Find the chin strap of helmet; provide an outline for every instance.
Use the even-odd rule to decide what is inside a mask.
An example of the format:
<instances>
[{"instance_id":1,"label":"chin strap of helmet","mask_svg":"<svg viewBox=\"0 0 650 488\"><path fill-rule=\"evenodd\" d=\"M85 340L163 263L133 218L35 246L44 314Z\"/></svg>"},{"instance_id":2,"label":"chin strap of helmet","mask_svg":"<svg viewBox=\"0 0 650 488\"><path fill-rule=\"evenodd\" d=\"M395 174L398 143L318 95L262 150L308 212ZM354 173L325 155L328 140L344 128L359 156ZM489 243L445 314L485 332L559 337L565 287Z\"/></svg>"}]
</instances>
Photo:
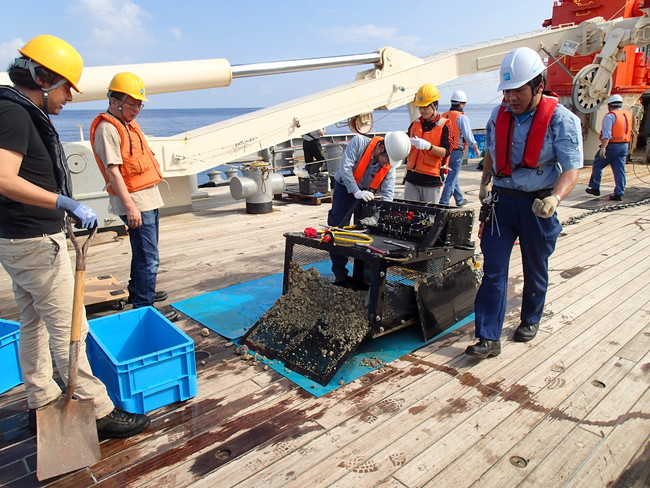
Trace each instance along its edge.
<instances>
[{"instance_id":1,"label":"chin strap of helmet","mask_svg":"<svg viewBox=\"0 0 650 488\"><path fill-rule=\"evenodd\" d=\"M37 77L35 70L36 67L40 67L41 65L30 59L20 58L16 58L14 61L14 65L20 68L28 69L31 75L34 82L38 84ZM43 99L42 108L47 114L48 99L48 95L49 91L53 90L65 84L68 81L64 78L60 78L62 79L48 88L40 87L43 92Z\"/></svg>"},{"instance_id":2,"label":"chin strap of helmet","mask_svg":"<svg viewBox=\"0 0 650 488\"><path fill-rule=\"evenodd\" d=\"M539 75L528 82L528 84L531 88L533 95L525 111L525 112L529 112L533 107L533 103L537 95L543 93L543 89L542 84L544 80L543 76Z\"/></svg>"}]
</instances>

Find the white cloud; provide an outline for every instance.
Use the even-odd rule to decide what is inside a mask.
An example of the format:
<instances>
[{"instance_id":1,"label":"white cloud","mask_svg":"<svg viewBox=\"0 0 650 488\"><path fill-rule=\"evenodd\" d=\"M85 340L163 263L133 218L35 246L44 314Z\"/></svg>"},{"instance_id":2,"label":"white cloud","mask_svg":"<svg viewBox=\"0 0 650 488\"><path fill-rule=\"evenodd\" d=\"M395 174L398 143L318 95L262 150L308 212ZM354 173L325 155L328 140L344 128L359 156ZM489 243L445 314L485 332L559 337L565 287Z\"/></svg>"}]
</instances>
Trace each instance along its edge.
<instances>
[{"instance_id":1,"label":"white cloud","mask_svg":"<svg viewBox=\"0 0 650 488\"><path fill-rule=\"evenodd\" d=\"M92 35L90 42L92 44L95 61L106 62L129 62L132 54L144 46L154 44L154 40L149 33L145 22L152 17L147 11L131 0L77 0L71 11L75 15L84 19L85 26L89 28Z\"/></svg>"},{"instance_id":2,"label":"white cloud","mask_svg":"<svg viewBox=\"0 0 650 488\"><path fill-rule=\"evenodd\" d=\"M172 27L170 30L170 34L171 34L175 41L180 41L182 38L182 33L180 28L176 27Z\"/></svg>"},{"instance_id":3,"label":"white cloud","mask_svg":"<svg viewBox=\"0 0 650 488\"><path fill-rule=\"evenodd\" d=\"M15 38L10 41L5 42L0 44L0 71L5 71L8 67L19 54L17 50L25 45L26 42L19 38Z\"/></svg>"},{"instance_id":4,"label":"white cloud","mask_svg":"<svg viewBox=\"0 0 650 488\"><path fill-rule=\"evenodd\" d=\"M321 38L327 42L336 43L355 43L366 42L370 40L382 40L386 41L394 37L397 31L397 28L385 28L370 24L359 26L351 26L347 27L339 26L323 29L319 29Z\"/></svg>"},{"instance_id":5,"label":"white cloud","mask_svg":"<svg viewBox=\"0 0 650 488\"><path fill-rule=\"evenodd\" d=\"M384 27L372 24L365 25L339 26L321 29L317 31L321 40L334 44L364 44L379 47L389 46L404 50L408 52L425 54L431 52L433 46L423 38L409 34L403 35L399 34L398 28L392 27Z\"/></svg>"}]
</instances>

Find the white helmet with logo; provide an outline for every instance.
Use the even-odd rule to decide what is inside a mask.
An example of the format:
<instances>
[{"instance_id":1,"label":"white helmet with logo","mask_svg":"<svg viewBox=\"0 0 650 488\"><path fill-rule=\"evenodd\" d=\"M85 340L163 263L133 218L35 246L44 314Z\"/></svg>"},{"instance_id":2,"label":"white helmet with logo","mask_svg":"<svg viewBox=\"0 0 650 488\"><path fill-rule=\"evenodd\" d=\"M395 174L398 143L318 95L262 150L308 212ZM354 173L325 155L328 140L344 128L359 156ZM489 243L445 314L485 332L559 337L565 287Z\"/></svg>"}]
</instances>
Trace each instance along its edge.
<instances>
[{"instance_id":1,"label":"white helmet with logo","mask_svg":"<svg viewBox=\"0 0 650 488\"><path fill-rule=\"evenodd\" d=\"M384 140L386 151L390 160L390 163L395 169L401 165L403 159L407 157L411 149L411 143L409 138L405 132L400 132L389 132L385 135Z\"/></svg>"},{"instance_id":2,"label":"white helmet with logo","mask_svg":"<svg viewBox=\"0 0 650 488\"><path fill-rule=\"evenodd\" d=\"M458 103L466 103L467 101L467 97L465 92L461 90L458 90L452 93L450 100L453 104L454 102Z\"/></svg>"},{"instance_id":3,"label":"white helmet with logo","mask_svg":"<svg viewBox=\"0 0 650 488\"><path fill-rule=\"evenodd\" d=\"M527 47L522 47L513 50L508 53L501 64L499 72L499 81L498 90L500 91L520 88L546 70L546 68L538 53L532 49Z\"/></svg>"}]
</instances>

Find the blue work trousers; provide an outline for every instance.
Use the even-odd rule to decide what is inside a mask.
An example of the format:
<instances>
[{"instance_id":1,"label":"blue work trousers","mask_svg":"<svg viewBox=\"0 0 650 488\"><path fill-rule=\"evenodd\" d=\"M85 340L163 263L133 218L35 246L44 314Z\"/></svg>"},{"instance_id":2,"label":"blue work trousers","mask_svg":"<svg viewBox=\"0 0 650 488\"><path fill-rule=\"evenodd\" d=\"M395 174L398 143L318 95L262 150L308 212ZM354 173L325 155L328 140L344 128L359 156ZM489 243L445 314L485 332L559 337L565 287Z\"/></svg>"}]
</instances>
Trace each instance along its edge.
<instances>
[{"instance_id":1,"label":"blue work trousers","mask_svg":"<svg viewBox=\"0 0 650 488\"><path fill-rule=\"evenodd\" d=\"M141 212L142 226L134 229L128 228L130 239L132 254L130 274L130 280L128 286L129 293L132 297L133 308L138 308L153 305L154 301L159 260L158 244L159 238L159 209ZM126 216L119 216L126 224L127 222Z\"/></svg>"},{"instance_id":2,"label":"blue work trousers","mask_svg":"<svg viewBox=\"0 0 650 488\"><path fill-rule=\"evenodd\" d=\"M449 165L449 171L446 177L444 186L439 204L449 205L452 194L457 205L462 205L464 198L458 182L463 158L463 150L455 149L451 153L448 165Z\"/></svg>"},{"instance_id":3,"label":"blue work trousers","mask_svg":"<svg viewBox=\"0 0 650 488\"><path fill-rule=\"evenodd\" d=\"M596 154L592 167L592 171L589 183L589 187L596 190L600 189L601 178L603 169L609 164L612 170L615 183L614 195L623 195L626 184L626 175L625 168L628 152L628 143L609 143L606 148L606 156L604 159L600 157L600 149Z\"/></svg>"},{"instance_id":4,"label":"blue work trousers","mask_svg":"<svg viewBox=\"0 0 650 488\"><path fill-rule=\"evenodd\" d=\"M475 337L496 341L500 340L507 306L509 262L513 246L518 238L523 264L524 284L520 317L523 324L529 325L540 322L544 306L548 282L548 259L554 250L561 228L556 214L546 219L535 216L531 210L533 199L522 197L509 198L499 195L499 199L495 206L495 217L485 225L481 242L481 248L484 258L484 275L475 300Z\"/></svg>"},{"instance_id":5,"label":"blue work trousers","mask_svg":"<svg viewBox=\"0 0 650 488\"><path fill-rule=\"evenodd\" d=\"M349 225L350 219L343 220L350 209L356 204L357 200L353 194L349 193L345 185L335 181L334 185L332 205L328 213L328 226L344 226ZM344 280L348 273L346 268L348 261L348 257L335 254L331 254L332 266L332 270L335 276L335 281L340 281Z\"/></svg>"}]
</instances>

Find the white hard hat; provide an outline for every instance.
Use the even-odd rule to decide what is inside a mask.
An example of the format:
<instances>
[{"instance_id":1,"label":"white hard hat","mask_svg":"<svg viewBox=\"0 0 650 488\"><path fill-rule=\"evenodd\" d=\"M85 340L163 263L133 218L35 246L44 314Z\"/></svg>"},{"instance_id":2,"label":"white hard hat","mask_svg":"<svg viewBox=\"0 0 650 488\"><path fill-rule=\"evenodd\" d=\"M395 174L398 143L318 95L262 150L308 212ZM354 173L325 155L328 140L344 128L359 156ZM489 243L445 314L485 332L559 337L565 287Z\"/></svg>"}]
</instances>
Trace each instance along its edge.
<instances>
[{"instance_id":1,"label":"white hard hat","mask_svg":"<svg viewBox=\"0 0 650 488\"><path fill-rule=\"evenodd\" d=\"M385 135L384 142L387 153L389 157L391 166L396 168L400 166L404 158L406 158L410 151L411 147L411 143L409 138L405 132L401 132L389 132Z\"/></svg>"},{"instance_id":2,"label":"white hard hat","mask_svg":"<svg viewBox=\"0 0 650 488\"><path fill-rule=\"evenodd\" d=\"M514 89L521 87L545 71L546 68L538 53L532 49L527 47L523 47L512 50L508 53L501 64L499 72L499 80L498 91Z\"/></svg>"},{"instance_id":3,"label":"white hard hat","mask_svg":"<svg viewBox=\"0 0 650 488\"><path fill-rule=\"evenodd\" d=\"M467 103L467 97L465 92L461 90L456 90L451 96L451 102Z\"/></svg>"},{"instance_id":4,"label":"white hard hat","mask_svg":"<svg viewBox=\"0 0 650 488\"><path fill-rule=\"evenodd\" d=\"M607 100L607 104L623 103L623 98L618 94L614 94Z\"/></svg>"}]
</instances>

